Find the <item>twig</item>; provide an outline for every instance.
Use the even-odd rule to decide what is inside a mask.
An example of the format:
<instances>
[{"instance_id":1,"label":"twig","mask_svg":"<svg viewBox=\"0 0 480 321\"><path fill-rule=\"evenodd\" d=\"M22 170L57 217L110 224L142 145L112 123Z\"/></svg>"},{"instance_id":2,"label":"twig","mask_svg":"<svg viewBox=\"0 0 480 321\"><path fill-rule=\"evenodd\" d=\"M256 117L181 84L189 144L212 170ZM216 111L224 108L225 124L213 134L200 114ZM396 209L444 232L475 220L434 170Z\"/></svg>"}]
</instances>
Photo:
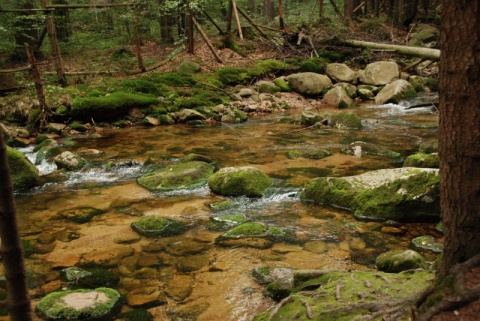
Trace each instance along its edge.
<instances>
[{"instance_id":1,"label":"twig","mask_svg":"<svg viewBox=\"0 0 480 321\"><path fill-rule=\"evenodd\" d=\"M313 319L314 315L313 317L313 311L312 313L311 307L310 307L308 302L302 299L302 300L299 301L304 305L306 310L307 316L309 319Z\"/></svg>"},{"instance_id":2,"label":"twig","mask_svg":"<svg viewBox=\"0 0 480 321\"><path fill-rule=\"evenodd\" d=\"M343 284L339 283L338 283L336 287L335 294L335 299L338 301L342 300L341 299L341 289L343 288Z\"/></svg>"},{"instance_id":3,"label":"twig","mask_svg":"<svg viewBox=\"0 0 480 321\"><path fill-rule=\"evenodd\" d=\"M277 304L270 314L268 319L267 320L267 321L271 321L272 319L280 309L282 307L289 302L293 300L293 297L291 296L289 296L285 298Z\"/></svg>"}]
</instances>

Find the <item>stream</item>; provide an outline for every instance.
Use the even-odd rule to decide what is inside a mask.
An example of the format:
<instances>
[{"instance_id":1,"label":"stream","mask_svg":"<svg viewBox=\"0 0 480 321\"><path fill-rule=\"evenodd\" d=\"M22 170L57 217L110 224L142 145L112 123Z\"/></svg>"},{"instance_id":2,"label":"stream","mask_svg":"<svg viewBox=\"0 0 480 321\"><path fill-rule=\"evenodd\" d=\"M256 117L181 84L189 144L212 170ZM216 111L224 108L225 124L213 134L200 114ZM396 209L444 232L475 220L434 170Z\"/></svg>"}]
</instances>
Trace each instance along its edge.
<instances>
[{"instance_id":1,"label":"stream","mask_svg":"<svg viewBox=\"0 0 480 321\"><path fill-rule=\"evenodd\" d=\"M239 124L218 124L198 128L181 125L97 130L101 138L76 137L70 151L80 154L91 162L91 167L81 172L57 172L53 164L43 163L40 167L46 181L42 186L16 195L17 210L22 239L31 242L35 251L26 260L29 285L34 304L49 292L69 286L61 277L61 269L69 266L102 267L119 276L119 283L115 288L127 297L124 311L137 307L148 308L155 320L246 321L274 306L275 301L263 295L264 288L253 281L251 269L264 266L285 267L296 269L362 270L375 268L375 257L388 250L409 248L411 239L421 235L439 236L432 223L401 224L404 234L394 235L380 232L387 223L358 221L347 211L299 202L299 192L309 179L322 176L350 176L377 169L401 167L403 158L417 151L420 143L436 138L438 127L438 113L430 108L405 109L406 105L382 105L362 104L347 110L361 117L364 129L355 130L332 128L307 128L299 123L303 108L293 108L277 114L251 115L247 122ZM192 191L152 192L138 185L134 180L147 170L149 162L167 165L190 153L202 154L215 161L218 168L233 166L253 166L265 172L274 179L274 184L261 199L229 198L236 206L233 212L243 214L250 220L290 229L300 241L296 243L275 243L270 247L220 247L213 241L225 231L210 229L209 221L218 214L209 206L226 198L215 195L205 186ZM188 221L190 228L185 234L157 239L142 237L133 231L130 224L142 215L156 215ZM404 157L395 159L376 155L345 153L341 152L355 141L364 141L399 153ZM60 215L63 211L78 207L95 207L106 212L81 225L67 220ZM329 150L333 155L322 159L288 158L287 152L295 149L301 151ZM434 253L422 252L427 261L434 261ZM322 108L321 112L337 113L344 110ZM32 149L24 149L27 155Z\"/></svg>"}]
</instances>

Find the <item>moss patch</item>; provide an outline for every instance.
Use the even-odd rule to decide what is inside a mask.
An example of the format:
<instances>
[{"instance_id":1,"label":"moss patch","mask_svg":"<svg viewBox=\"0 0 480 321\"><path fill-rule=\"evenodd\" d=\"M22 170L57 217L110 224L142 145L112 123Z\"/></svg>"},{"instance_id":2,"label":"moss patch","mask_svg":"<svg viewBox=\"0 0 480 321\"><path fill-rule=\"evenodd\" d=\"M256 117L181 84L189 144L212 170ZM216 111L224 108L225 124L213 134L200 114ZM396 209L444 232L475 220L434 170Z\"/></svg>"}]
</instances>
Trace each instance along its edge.
<instances>
[{"instance_id":1,"label":"moss patch","mask_svg":"<svg viewBox=\"0 0 480 321\"><path fill-rule=\"evenodd\" d=\"M141 218L132 223L132 228L138 233L144 236L151 237L159 237L176 235L184 233L187 229L186 224L180 221L170 219L158 216L153 215L149 215Z\"/></svg>"},{"instance_id":2,"label":"moss patch","mask_svg":"<svg viewBox=\"0 0 480 321\"><path fill-rule=\"evenodd\" d=\"M242 167L238 168L225 168L217 172L208 179L208 184L213 191L218 194L228 196L236 196L261 197L266 189L272 184L272 179L267 175L258 169L250 167Z\"/></svg>"},{"instance_id":3,"label":"moss patch","mask_svg":"<svg viewBox=\"0 0 480 321\"><path fill-rule=\"evenodd\" d=\"M164 168L145 174L137 179L138 184L151 190L160 191L169 191L177 189L193 189L204 185L209 177L213 174L214 166L204 162L198 161L181 163Z\"/></svg>"},{"instance_id":4,"label":"moss patch","mask_svg":"<svg viewBox=\"0 0 480 321\"><path fill-rule=\"evenodd\" d=\"M9 166L9 170L11 177L13 186L15 190L19 190L26 189L30 188L36 185L39 175L37 168L28 160L24 154L6 145L7 155L7 161Z\"/></svg>"}]
</instances>

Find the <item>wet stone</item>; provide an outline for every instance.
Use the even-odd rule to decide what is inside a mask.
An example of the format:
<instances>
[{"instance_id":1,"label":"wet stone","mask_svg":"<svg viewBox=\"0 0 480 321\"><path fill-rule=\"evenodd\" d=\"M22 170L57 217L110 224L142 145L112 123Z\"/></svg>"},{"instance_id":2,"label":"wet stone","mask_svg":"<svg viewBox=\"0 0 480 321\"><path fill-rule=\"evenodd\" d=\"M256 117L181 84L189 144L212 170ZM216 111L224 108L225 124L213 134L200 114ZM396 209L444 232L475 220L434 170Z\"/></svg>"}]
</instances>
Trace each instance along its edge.
<instances>
[{"instance_id":1,"label":"wet stone","mask_svg":"<svg viewBox=\"0 0 480 321\"><path fill-rule=\"evenodd\" d=\"M133 248L126 246L111 248L107 250L93 251L91 253L87 253L83 255L79 263L80 266L89 267L101 267L108 268L115 267L119 265L122 259L133 254Z\"/></svg>"},{"instance_id":2,"label":"wet stone","mask_svg":"<svg viewBox=\"0 0 480 321\"><path fill-rule=\"evenodd\" d=\"M191 255L201 253L207 250L208 246L204 243L201 243L186 239L181 241L173 241L166 244L166 251L172 255L181 256Z\"/></svg>"},{"instance_id":3,"label":"wet stone","mask_svg":"<svg viewBox=\"0 0 480 321\"><path fill-rule=\"evenodd\" d=\"M422 236L412 239L412 243L416 249L429 250L430 250L436 253L440 253L443 252L444 245L442 243L436 242L434 238L431 236Z\"/></svg>"},{"instance_id":4,"label":"wet stone","mask_svg":"<svg viewBox=\"0 0 480 321\"><path fill-rule=\"evenodd\" d=\"M127 293L126 297L127 299L127 304L132 307L143 308L150 308L162 305L167 304L167 300L165 296L161 290L157 287L141 287Z\"/></svg>"},{"instance_id":5,"label":"wet stone","mask_svg":"<svg viewBox=\"0 0 480 321\"><path fill-rule=\"evenodd\" d=\"M137 261L136 265L139 267L158 267L160 264L159 258L157 256L153 255L144 254L140 254L137 260Z\"/></svg>"},{"instance_id":6,"label":"wet stone","mask_svg":"<svg viewBox=\"0 0 480 321\"><path fill-rule=\"evenodd\" d=\"M192 255L194 256L181 257L177 259L177 269L182 272L191 272L199 270L208 265L209 261L209 256L205 255Z\"/></svg>"},{"instance_id":7,"label":"wet stone","mask_svg":"<svg viewBox=\"0 0 480 321\"><path fill-rule=\"evenodd\" d=\"M175 275L172 279L168 281L165 289L165 293L170 297L178 301L182 301L186 299L191 294L193 289L194 281L193 277L189 275Z\"/></svg>"}]
</instances>

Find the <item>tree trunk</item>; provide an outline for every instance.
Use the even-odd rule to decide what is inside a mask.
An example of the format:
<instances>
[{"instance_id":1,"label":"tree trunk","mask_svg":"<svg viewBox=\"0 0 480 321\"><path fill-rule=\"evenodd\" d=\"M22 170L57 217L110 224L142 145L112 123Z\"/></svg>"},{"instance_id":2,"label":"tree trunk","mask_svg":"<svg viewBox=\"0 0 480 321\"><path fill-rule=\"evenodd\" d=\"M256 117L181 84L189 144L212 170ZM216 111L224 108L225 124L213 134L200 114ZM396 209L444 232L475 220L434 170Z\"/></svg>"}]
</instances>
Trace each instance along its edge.
<instances>
[{"instance_id":1,"label":"tree trunk","mask_svg":"<svg viewBox=\"0 0 480 321\"><path fill-rule=\"evenodd\" d=\"M396 54L406 55L408 56L424 58L434 60L440 59L440 50L436 49L419 47L415 47L395 45L354 40L345 40L341 42L341 43L347 46L375 49L386 50L392 51Z\"/></svg>"},{"instance_id":2,"label":"tree trunk","mask_svg":"<svg viewBox=\"0 0 480 321\"><path fill-rule=\"evenodd\" d=\"M480 39L480 5L478 0L473 1L461 0L455 1L443 0L442 5L442 23L441 42L442 58L440 68L440 130L439 134L441 174L441 197L442 217L445 234L445 249L440 271L441 275L446 275L451 267L468 259L480 252L480 119L480 109L478 104L480 100L480 43L472 39ZM463 19L458 19L460 14Z\"/></svg>"},{"instance_id":3,"label":"tree trunk","mask_svg":"<svg viewBox=\"0 0 480 321\"><path fill-rule=\"evenodd\" d=\"M56 26L57 39L62 42L68 42L69 38L72 33L70 26L70 22L68 9L54 9L55 28ZM67 0L53 0L51 4L56 4L67 5Z\"/></svg>"},{"instance_id":4,"label":"tree trunk","mask_svg":"<svg viewBox=\"0 0 480 321\"><path fill-rule=\"evenodd\" d=\"M24 263L24 254L18 229L16 218L16 211L12 184L8 169L5 144L4 144L2 131L0 129L0 230L1 245L0 251L5 271L7 286L7 307L11 321L28 321L32 320L32 311L26 279L26 273Z\"/></svg>"},{"instance_id":5,"label":"tree trunk","mask_svg":"<svg viewBox=\"0 0 480 321\"><path fill-rule=\"evenodd\" d=\"M267 21L271 21L274 20L275 16L275 11L274 4L273 0L264 0L264 3L265 15L267 19Z\"/></svg>"}]
</instances>

